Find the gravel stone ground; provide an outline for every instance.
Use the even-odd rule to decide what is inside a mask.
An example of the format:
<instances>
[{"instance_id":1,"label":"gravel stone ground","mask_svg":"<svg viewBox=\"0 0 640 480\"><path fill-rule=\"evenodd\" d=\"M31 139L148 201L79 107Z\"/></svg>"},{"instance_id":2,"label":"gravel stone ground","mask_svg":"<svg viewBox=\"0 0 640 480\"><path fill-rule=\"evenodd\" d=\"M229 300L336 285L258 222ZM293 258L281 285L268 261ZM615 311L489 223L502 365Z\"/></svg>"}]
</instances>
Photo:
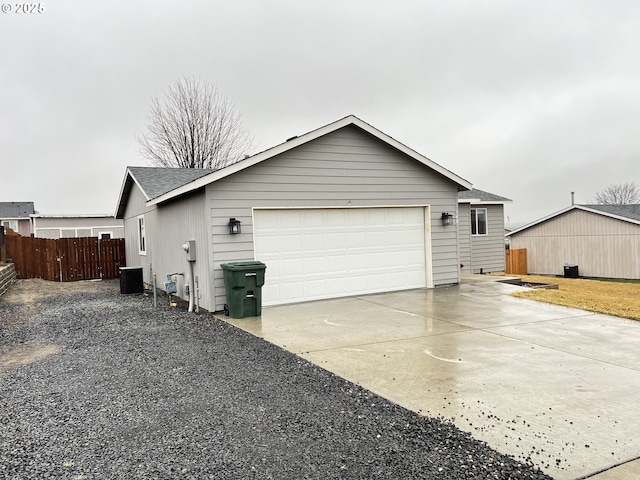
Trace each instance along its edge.
<instances>
[{"instance_id":1,"label":"gravel stone ground","mask_svg":"<svg viewBox=\"0 0 640 480\"><path fill-rule=\"evenodd\" d=\"M548 479L539 469L498 453L442 419L421 416L389 402L294 355L206 314L195 315L180 308L170 308L163 297L155 310L150 296L120 296L118 281L58 283L22 279L0 298L0 478L33 479L100 479L104 478L183 479Z\"/></svg>"}]
</instances>

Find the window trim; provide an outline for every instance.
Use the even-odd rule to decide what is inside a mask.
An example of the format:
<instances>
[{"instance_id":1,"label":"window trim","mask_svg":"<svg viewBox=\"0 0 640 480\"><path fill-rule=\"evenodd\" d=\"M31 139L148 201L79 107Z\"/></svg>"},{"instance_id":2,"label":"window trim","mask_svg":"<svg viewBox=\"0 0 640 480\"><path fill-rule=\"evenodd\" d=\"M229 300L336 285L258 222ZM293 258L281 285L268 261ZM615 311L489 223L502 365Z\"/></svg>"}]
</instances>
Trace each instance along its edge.
<instances>
[{"instance_id":1,"label":"window trim","mask_svg":"<svg viewBox=\"0 0 640 480\"><path fill-rule=\"evenodd\" d=\"M147 249L145 220L144 215L137 216L138 245L139 255L147 255Z\"/></svg>"},{"instance_id":2,"label":"window trim","mask_svg":"<svg viewBox=\"0 0 640 480\"><path fill-rule=\"evenodd\" d=\"M2 220L0 223L5 227L12 229L14 232L18 233L19 225L19 221L17 220ZM12 226L15 225L15 228Z\"/></svg>"},{"instance_id":3,"label":"window trim","mask_svg":"<svg viewBox=\"0 0 640 480\"><path fill-rule=\"evenodd\" d=\"M470 208L470 228L472 236L488 236L488 208ZM484 233L478 233L480 229L480 224L478 220L479 216L478 213L480 211L484 211Z\"/></svg>"}]
</instances>

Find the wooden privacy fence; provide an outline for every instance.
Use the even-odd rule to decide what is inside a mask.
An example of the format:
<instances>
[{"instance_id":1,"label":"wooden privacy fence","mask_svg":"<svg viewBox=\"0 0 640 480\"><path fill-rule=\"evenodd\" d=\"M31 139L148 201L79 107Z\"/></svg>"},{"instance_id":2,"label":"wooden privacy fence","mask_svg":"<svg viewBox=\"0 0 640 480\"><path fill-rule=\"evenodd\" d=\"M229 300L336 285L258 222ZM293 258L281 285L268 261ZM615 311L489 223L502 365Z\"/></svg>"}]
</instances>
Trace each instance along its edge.
<instances>
[{"instance_id":1,"label":"wooden privacy fence","mask_svg":"<svg viewBox=\"0 0 640 480\"><path fill-rule=\"evenodd\" d=\"M53 281L74 281L96 279L113 279L119 276L119 267L126 266L124 243L124 239L118 239L100 240L96 237L51 239L16 236L5 236L6 257L13 261L19 278L40 278Z\"/></svg>"},{"instance_id":2,"label":"wooden privacy fence","mask_svg":"<svg viewBox=\"0 0 640 480\"><path fill-rule=\"evenodd\" d=\"M514 275L528 275L527 258L527 254L526 249L515 249L513 250L506 250L506 273Z\"/></svg>"}]
</instances>

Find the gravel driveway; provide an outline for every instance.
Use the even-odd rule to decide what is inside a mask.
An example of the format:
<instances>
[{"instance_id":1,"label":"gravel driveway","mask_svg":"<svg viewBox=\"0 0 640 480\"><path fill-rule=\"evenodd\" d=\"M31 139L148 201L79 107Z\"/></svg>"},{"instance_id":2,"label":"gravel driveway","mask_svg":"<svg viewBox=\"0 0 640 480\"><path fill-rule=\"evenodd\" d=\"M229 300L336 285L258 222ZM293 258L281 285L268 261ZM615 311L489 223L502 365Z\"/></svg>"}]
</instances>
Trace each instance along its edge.
<instances>
[{"instance_id":1,"label":"gravel driveway","mask_svg":"<svg viewBox=\"0 0 640 480\"><path fill-rule=\"evenodd\" d=\"M0 478L36 479L153 478L279 479L334 478L544 479L546 474L499 453L442 420L416 415L269 343L204 314L196 315L168 306L165 297L155 310L149 296L121 296L118 281L58 284L34 279L17 282L0 301Z\"/></svg>"}]
</instances>

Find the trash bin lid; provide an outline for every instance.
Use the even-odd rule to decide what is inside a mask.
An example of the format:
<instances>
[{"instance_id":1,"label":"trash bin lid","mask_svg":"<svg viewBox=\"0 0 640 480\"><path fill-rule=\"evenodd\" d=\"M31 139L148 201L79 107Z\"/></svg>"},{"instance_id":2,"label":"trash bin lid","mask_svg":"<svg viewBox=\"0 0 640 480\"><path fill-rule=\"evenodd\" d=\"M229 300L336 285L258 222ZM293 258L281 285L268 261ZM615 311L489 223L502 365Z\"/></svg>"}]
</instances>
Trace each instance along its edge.
<instances>
[{"instance_id":1,"label":"trash bin lid","mask_svg":"<svg viewBox=\"0 0 640 480\"><path fill-rule=\"evenodd\" d=\"M223 270L234 271L242 271L261 270L266 269L266 265L259 261L244 261L240 262L231 262L220 265Z\"/></svg>"}]
</instances>

